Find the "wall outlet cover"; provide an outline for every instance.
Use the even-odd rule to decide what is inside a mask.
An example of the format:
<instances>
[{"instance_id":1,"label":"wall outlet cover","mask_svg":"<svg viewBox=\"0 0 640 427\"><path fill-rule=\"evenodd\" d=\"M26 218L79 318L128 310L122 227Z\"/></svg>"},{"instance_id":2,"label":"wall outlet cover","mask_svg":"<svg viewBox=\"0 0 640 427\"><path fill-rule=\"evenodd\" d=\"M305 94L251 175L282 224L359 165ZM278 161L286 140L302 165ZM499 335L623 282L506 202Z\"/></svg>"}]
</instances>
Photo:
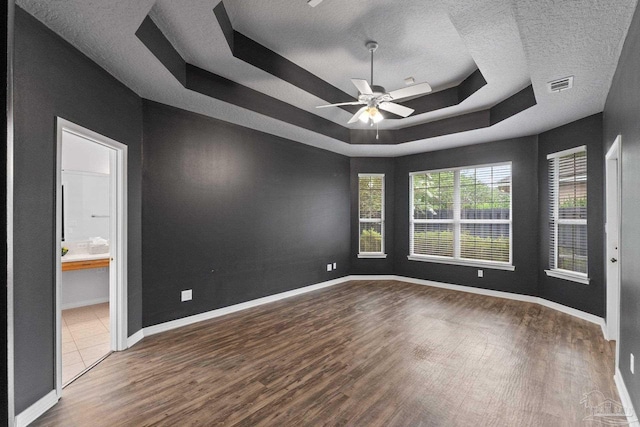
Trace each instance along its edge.
<instances>
[{"instance_id":1,"label":"wall outlet cover","mask_svg":"<svg viewBox=\"0 0 640 427\"><path fill-rule=\"evenodd\" d=\"M188 290L183 290L181 293L181 301L183 302L192 300L192 290L190 289Z\"/></svg>"},{"instance_id":2,"label":"wall outlet cover","mask_svg":"<svg viewBox=\"0 0 640 427\"><path fill-rule=\"evenodd\" d=\"M483 278L483 270L479 269L477 275L478 273L478 277L480 278Z\"/></svg>"},{"instance_id":3,"label":"wall outlet cover","mask_svg":"<svg viewBox=\"0 0 640 427\"><path fill-rule=\"evenodd\" d=\"M333 269L336 270L337 268L337 264L335 261L333 264Z\"/></svg>"},{"instance_id":4,"label":"wall outlet cover","mask_svg":"<svg viewBox=\"0 0 640 427\"><path fill-rule=\"evenodd\" d=\"M332 271L333 267L332 268L332 264L327 264L327 270L328 272Z\"/></svg>"}]
</instances>

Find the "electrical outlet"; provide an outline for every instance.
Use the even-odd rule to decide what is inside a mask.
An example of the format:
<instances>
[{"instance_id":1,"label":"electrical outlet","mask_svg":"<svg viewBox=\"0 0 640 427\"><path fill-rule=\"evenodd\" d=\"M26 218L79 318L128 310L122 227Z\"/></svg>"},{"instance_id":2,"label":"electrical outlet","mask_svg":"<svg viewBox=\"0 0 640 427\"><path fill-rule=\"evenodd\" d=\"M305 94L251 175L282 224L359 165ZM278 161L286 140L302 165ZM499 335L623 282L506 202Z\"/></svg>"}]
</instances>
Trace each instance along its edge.
<instances>
[{"instance_id":1,"label":"electrical outlet","mask_svg":"<svg viewBox=\"0 0 640 427\"><path fill-rule=\"evenodd\" d=\"M190 289L186 290L183 290L181 293L181 301L183 302L192 300L192 290Z\"/></svg>"},{"instance_id":2,"label":"electrical outlet","mask_svg":"<svg viewBox=\"0 0 640 427\"><path fill-rule=\"evenodd\" d=\"M333 267L332 269L332 264L327 264L327 270L328 272L332 271Z\"/></svg>"},{"instance_id":3,"label":"electrical outlet","mask_svg":"<svg viewBox=\"0 0 640 427\"><path fill-rule=\"evenodd\" d=\"M630 353L630 370L632 374L635 374L635 369L634 354L632 353Z\"/></svg>"},{"instance_id":4,"label":"electrical outlet","mask_svg":"<svg viewBox=\"0 0 640 427\"><path fill-rule=\"evenodd\" d=\"M479 269L477 273L479 278L483 278L483 270Z\"/></svg>"},{"instance_id":5,"label":"electrical outlet","mask_svg":"<svg viewBox=\"0 0 640 427\"><path fill-rule=\"evenodd\" d=\"M336 270L337 268L337 264L335 261L333 264L333 270Z\"/></svg>"}]
</instances>

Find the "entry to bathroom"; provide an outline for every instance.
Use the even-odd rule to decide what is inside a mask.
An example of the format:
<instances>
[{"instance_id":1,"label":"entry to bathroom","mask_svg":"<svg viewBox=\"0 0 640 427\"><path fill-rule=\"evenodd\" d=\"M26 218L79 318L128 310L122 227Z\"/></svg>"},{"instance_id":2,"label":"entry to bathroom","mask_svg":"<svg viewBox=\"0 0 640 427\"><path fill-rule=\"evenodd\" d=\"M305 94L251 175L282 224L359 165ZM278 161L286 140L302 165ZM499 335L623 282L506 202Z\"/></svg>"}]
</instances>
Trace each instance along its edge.
<instances>
[{"instance_id":1,"label":"entry to bathroom","mask_svg":"<svg viewBox=\"0 0 640 427\"><path fill-rule=\"evenodd\" d=\"M126 248L126 202L126 146L62 119L58 119L58 163L57 228L59 239L59 257L56 289L58 332L58 351L57 388L60 396L63 388L105 359L114 351L126 348L126 316L124 296L126 289L125 258Z\"/></svg>"}]
</instances>

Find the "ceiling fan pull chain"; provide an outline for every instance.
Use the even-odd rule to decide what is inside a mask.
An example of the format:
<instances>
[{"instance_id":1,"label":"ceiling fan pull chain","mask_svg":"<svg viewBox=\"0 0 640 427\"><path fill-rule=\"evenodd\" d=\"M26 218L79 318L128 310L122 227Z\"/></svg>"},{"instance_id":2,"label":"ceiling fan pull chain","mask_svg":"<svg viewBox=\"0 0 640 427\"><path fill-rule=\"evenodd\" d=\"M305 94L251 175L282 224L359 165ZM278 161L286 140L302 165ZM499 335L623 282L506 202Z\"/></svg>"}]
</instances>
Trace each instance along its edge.
<instances>
[{"instance_id":1,"label":"ceiling fan pull chain","mask_svg":"<svg viewBox=\"0 0 640 427\"><path fill-rule=\"evenodd\" d=\"M376 123L376 140L379 140L379 134L378 123Z\"/></svg>"}]
</instances>

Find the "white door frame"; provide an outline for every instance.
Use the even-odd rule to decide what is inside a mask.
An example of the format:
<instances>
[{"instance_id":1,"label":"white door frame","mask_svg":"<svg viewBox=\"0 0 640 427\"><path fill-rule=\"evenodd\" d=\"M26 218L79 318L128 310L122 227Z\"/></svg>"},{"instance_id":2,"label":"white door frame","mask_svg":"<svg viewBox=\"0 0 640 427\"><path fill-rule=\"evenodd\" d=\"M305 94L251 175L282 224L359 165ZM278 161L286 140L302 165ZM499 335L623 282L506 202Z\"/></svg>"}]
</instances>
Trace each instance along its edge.
<instances>
[{"instance_id":1,"label":"white door frame","mask_svg":"<svg viewBox=\"0 0 640 427\"><path fill-rule=\"evenodd\" d=\"M621 185L620 161L621 147L621 138L619 134L605 156L605 183L606 235L605 239L606 243L605 263L606 267L606 323L607 339L619 341L620 291L620 263L621 211L621 199L620 195ZM616 351L616 365L618 351Z\"/></svg>"},{"instance_id":2,"label":"white door frame","mask_svg":"<svg viewBox=\"0 0 640 427\"><path fill-rule=\"evenodd\" d=\"M111 350L120 351L127 348L127 146L90 130L58 117L57 122L56 213L56 239L55 243L56 255L56 368L56 390L58 399L62 394L62 366L61 307L62 303L61 294L61 279L62 273L60 252L60 244L62 237L62 141L63 130L72 133L106 147L110 149L111 182L110 235L111 257L109 288L111 345Z\"/></svg>"}]
</instances>

